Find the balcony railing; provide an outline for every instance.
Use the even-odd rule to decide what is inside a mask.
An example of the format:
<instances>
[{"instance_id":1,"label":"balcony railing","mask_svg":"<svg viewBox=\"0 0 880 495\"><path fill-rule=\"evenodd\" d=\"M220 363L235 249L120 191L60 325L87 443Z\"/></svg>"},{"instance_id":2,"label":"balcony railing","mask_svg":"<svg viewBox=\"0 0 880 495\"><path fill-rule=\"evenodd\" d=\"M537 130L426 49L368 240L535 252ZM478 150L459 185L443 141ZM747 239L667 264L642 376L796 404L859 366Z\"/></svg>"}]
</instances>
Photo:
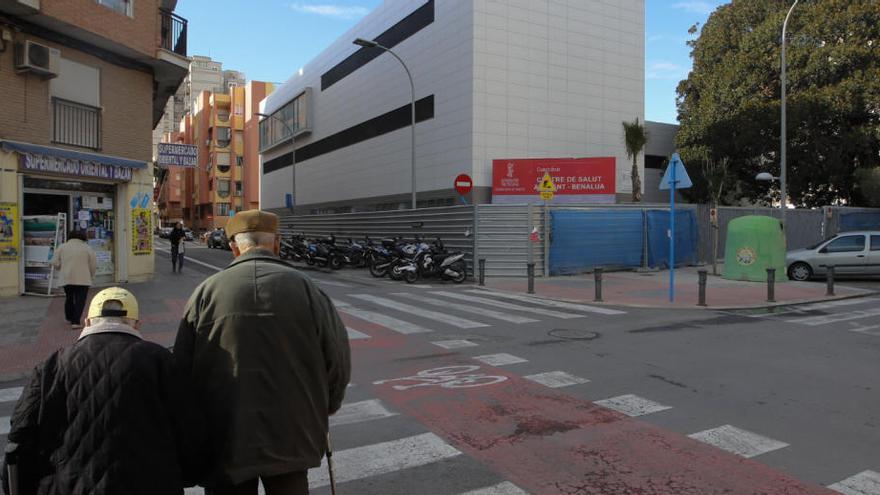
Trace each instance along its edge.
<instances>
[{"instance_id":1,"label":"balcony railing","mask_svg":"<svg viewBox=\"0 0 880 495\"><path fill-rule=\"evenodd\" d=\"M101 109L59 98L53 97L53 142L56 143L98 150L101 148Z\"/></svg>"},{"instance_id":2,"label":"balcony railing","mask_svg":"<svg viewBox=\"0 0 880 495\"><path fill-rule=\"evenodd\" d=\"M160 9L161 27L161 47L182 56L187 57L187 20L166 9Z\"/></svg>"}]
</instances>

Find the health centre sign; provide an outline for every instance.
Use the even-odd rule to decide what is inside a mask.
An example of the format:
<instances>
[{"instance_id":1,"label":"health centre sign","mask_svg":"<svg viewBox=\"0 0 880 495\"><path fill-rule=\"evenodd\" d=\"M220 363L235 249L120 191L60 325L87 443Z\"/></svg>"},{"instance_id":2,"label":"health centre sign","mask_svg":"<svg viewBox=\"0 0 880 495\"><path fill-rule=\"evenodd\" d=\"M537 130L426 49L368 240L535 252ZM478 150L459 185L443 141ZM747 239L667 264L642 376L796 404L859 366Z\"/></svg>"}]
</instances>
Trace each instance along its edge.
<instances>
[{"instance_id":1,"label":"health centre sign","mask_svg":"<svg viewBox=\"0 0 880 495\"><path fill-rule=\"evenodd\" d=\"M541 196L540 184L545 175L549 174L555 187L552 203L591 203L598 204L615 202L615 193L616 159L612 157L589 158L508 159L493 160L493 180L492 203L525 203L542 201Z\"/></svg>"}]
</instances>

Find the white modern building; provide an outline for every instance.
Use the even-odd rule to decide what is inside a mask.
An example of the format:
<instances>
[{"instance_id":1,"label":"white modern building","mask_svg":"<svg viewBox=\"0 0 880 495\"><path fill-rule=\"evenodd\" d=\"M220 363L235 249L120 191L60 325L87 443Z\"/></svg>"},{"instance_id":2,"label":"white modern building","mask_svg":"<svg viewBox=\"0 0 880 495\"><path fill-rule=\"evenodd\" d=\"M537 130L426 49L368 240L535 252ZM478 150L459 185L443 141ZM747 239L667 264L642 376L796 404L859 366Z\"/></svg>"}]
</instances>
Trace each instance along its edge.
<instances>
[{"instance_id":1,"label":"white modern building","mask_svg":"<svg viewBox=\"0 0 880 495\"><path fill-rule=\"evenodd\" d=\"M644 0L388 0L296 73L262 103L262 112L276 116L261 122L261 208L288 207L292 201L301 213L409 208L411 188L410 82L399 61L381 49L353 45L355 38L373 40L392 49L407 65L414 80L417 105L416 172L419 207L460 203L452 179L464 172L473 178L474 188L467 201L490 202L493 160L522 158L613 157L616 161L615 192L620 201L630 197L631 187L621 122L637 119L644 122ZM296 132L295 167L291 167L291 143L281 118Z\"/></svg>"}]
</instances>

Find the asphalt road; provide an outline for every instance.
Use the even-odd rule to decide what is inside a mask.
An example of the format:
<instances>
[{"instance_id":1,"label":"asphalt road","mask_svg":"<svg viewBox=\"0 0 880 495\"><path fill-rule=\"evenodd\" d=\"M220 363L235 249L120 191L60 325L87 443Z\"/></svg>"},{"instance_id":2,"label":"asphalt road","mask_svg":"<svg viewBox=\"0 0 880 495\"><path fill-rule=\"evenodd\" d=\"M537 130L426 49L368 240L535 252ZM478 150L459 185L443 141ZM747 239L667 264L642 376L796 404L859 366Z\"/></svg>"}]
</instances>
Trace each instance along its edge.
<instances>
[{"instance_id":1,"label":"asphalt road","mask_svg":"<svg viewBox=\"0 0 880 495\"><path fill-rule=\"evenodd\" d=\"M880 495L880 402L877 379L880 369L880 298L866 298L764 311L723 312L690 310L659 310L563 305L525 296L515 299L467 285L431 282L408 286L353 270L308 272L334 300L349 329L355 368L344 408L331 422L339 493L379 494L660 493L834 493L821 487L831 485L843 494ZM190 247L185 269L211 274L231 260L230 252ZM310 472L313 493L329 493L324 469ZM0 393L0 417L9 414L13 392ZM157 272L168 260L158 244Z\"/></svg>"}]
</instances>

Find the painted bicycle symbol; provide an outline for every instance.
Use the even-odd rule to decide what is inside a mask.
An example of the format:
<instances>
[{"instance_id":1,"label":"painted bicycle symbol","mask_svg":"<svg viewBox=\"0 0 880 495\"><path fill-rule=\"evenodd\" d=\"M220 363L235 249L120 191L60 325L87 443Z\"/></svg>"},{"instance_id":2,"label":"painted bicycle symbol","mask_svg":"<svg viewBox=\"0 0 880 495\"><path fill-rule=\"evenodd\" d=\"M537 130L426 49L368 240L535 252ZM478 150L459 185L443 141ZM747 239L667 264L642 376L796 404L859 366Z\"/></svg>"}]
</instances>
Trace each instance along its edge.
<instances>
[{"instance_id":1,"label":"painted bicycle symbol","mask_svg":"<svg viewBox=\"0 0 880 495\"><path fill-rule=\"evenodd\" d=\"M391 388L397 390L406 390L417 387L436 386L444 388L468 388L496 384L507 380L507 376L489 375L482 373L474 373L481 367L473 365L461 365L459 366L448 366L420 371L415 375L397 378L375 381L373 385L378 385L391 382L416 382L400 385L395 385Z\"/></svg>"}]
</instances>

